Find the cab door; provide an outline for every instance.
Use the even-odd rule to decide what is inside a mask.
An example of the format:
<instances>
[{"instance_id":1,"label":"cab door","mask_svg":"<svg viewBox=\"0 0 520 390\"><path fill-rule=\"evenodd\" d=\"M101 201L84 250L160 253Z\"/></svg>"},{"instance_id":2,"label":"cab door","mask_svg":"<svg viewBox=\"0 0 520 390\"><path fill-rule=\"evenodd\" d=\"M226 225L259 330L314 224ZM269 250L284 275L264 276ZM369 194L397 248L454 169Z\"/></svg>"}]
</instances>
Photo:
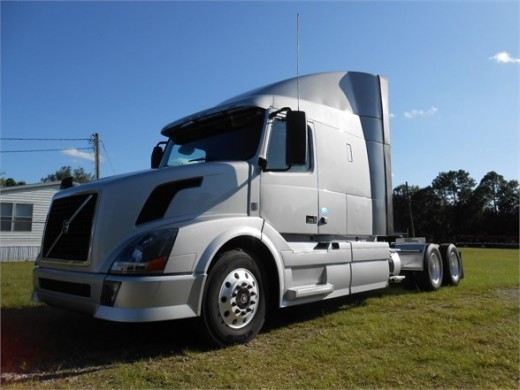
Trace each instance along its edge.
<instances>
[{"instance_id":1,"label":"cab door","mask_svg":"<svg viewBox=\"0 0 520 390\"><path fill-rule=\"evenodd\" d=\"M275 228L280 234L295 234L316 235L318 231L318 207L317 172L314 168L313 159L314 154L312 124L308 124L308 134L307 156L305 164L288 166L286 162L286 147L287 131L286 122L283 117L275 117L270 121L268 142L265 157L265 166L262 170L260 181L260 216Z\"/></svg>"}]
</instances>

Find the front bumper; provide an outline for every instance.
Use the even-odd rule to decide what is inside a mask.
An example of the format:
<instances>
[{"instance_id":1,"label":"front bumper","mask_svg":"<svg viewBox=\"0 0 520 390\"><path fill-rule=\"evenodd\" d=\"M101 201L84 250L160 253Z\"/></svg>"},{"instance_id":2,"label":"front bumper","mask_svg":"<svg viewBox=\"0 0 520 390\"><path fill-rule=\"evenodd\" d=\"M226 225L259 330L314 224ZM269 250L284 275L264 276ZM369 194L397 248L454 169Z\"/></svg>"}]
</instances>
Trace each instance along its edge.
<instances>
[{"instance_id":1,"label":"front bumper","mask_svg":"<svg viewBox=\"0 0 520 390\"><path fill-rule=\"evenodd\" d=\"M35 267L33 274L34 291L32 297L33 301L42 302L50 305L86 313L100 319L122 322L145 322L178 319L198 316L200 312L201 292L207 275L201 274L183 274L152 276L120 276L80 272L59 270ZM113 291L113 295L107 300L107 286L118 286Z\"/></svg>"}]
</instances>

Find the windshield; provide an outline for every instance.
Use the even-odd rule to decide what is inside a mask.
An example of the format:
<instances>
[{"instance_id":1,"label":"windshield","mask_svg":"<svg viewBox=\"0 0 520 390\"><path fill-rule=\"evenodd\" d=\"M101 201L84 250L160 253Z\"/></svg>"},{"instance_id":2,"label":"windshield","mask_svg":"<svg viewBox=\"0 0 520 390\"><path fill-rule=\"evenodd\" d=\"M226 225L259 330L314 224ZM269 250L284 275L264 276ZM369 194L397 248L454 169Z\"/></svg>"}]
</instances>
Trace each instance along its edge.
<instances>
[{"instance_id":1,"label":"windshield","mask_svg":"<svg viewBox=\"0 0 520 390\"><path fill-rule=\"evenodd\" d=\"M163 160L163 166L179 166L209 161L245 161L251 159L257 151L263 124L265 110L258 108L250 108L223 112L178 126L169 130L168 135L170 139L165 151L165 156Z\"/></svg>"}]
</instances>

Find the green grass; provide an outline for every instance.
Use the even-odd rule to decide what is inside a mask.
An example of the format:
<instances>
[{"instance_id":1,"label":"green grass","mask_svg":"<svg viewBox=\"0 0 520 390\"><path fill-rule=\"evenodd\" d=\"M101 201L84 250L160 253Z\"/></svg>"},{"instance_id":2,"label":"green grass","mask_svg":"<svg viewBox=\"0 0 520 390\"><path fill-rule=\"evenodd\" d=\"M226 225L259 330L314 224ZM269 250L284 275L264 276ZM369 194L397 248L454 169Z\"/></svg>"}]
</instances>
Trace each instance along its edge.
<instances>
[{"instance_id":1,"label":"green grass","mask_svg":"<svg viewBox=\"0 0 520 390\"><path fill-rule=\"evenodd\" d=\"M520 385L519 250L463 249L465 278L458 287L447 287L433 293L406 291L397 285L379 292L276 311L268 321L264 330L250 344L215 350L206 348L193 331L193 320L146 324L123 324L98 321L81 315L30 303L32 264L2 264L2 387L10 388L337 388L477 388L518 389Z\"/></svg>"},{"instance_id":2,"label":"green grass","mask_svg":"<svg viewBox=\"0 0 520 390\"><path fill-rule=\"evenodd\" d=\"M33 262L12 262L10 263L1 263L1 304L2 310L5 308L18 308L34 306L37 304L32 303L30 299L32 291L32 276Z\"/></svg>"}]
</instances>

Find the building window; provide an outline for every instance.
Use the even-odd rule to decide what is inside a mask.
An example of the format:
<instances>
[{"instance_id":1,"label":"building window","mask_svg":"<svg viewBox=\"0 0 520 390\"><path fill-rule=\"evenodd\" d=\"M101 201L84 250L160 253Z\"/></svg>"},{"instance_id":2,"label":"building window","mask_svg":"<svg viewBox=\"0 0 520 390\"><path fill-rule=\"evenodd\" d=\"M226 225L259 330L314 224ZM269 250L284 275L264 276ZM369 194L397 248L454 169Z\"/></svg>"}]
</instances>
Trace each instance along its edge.
<instances>
[{"instance_id":1,"label":"building window","mask_svg":"<svg viewBox=\"0 0 520 390\"><path fill-rule=\"evenodd\" d=\"M0 229L2 231L32 231L33 209L33 204L11 203L0 203L1 224Z\"/></svg>"}]
</instances>

